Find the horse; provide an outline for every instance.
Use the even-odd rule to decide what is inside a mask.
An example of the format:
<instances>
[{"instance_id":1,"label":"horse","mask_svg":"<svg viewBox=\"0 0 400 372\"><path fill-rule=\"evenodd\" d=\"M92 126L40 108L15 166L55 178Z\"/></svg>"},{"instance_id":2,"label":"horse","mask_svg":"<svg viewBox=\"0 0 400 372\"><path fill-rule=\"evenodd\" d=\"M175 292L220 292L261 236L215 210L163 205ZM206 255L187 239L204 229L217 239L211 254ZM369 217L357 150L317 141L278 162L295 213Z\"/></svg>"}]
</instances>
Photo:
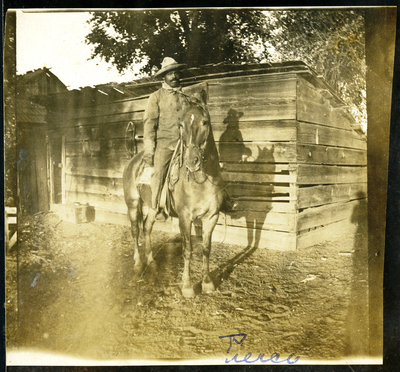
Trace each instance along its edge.
<instances>
[{"instance_id":1,"label":"horse","mask_svg":"<svg viewBox=\"0 0 400 372\"><path fill-rule=\"evenodd\" d=\"M199 94L188 96L181 122L179 123L180 137L177 147L178 165L178 179L170 193L171 215L177 216L179 220L179 228L181 233L184 263L184 268L182 278L182 295L189 298L195 296L190 273L190 265L192 253L191 230L194 223L202 222L202 252L203 256L202 277L202 293L210 293L216 289L209 273L209 257L211 249L212 234L217 223L220 209L224 202L224 192L225 186L219 164L219 157L212 130L209 113L206 104L206 94L204 90ZM123 178L124 197L128 208L128 214L131 224L131 231L134 243L134 256L135 266L142 266L138 244L139 228L142 228L145 242L145 255L148 265L155 265L151 245L151 234L155 219L154 213L148 213L146 218L143 214L144 206L151 204L151 197L145 196L138 187L138 182L145 166L142 151L132 158L124 169Z\"/></svg>"}]
</instances>

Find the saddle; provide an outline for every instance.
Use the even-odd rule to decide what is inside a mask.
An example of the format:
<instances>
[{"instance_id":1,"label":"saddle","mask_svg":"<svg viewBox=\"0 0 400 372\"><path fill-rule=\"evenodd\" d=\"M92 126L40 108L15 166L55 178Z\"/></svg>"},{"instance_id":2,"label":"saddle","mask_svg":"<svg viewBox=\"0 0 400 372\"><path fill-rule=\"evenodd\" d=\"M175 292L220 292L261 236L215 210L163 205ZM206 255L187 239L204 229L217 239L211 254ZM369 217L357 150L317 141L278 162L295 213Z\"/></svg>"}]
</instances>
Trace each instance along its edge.
<instances>
[{"instance_id":1,"label":"saddle","mask_svg":"<svg viewBox=\"0 0 400 372\"><path fill-rule=\"evenodd\" d=\"M175 186L175 185L179 179L179 173L180 163L179 154L175 157L176 158L171 160L171 168L169 176L166 181L167 181L168 187L170 191L173 191Z\"/></svg>"},{"instance_id":2,"label":"saddle","mask_svg":"<svg viewBox=\"0 0 400 372\"><path fill-rule=\"evenodd\" d=\"M179 149L180 147L180 141L179 141L173 154L163 185L160 197L159 205L161 210L164 210L165 214L171 215L171 201L171 193L174 189L175 185L179 179L179 170L181 162ZM154 167L145 167L142 173L139 178L138 182L138 186L144 193L144 188L148 194L150 192L151 178L154 171ZM150 193L148 196L151 199Z\"/></svg>"}]
</instances>

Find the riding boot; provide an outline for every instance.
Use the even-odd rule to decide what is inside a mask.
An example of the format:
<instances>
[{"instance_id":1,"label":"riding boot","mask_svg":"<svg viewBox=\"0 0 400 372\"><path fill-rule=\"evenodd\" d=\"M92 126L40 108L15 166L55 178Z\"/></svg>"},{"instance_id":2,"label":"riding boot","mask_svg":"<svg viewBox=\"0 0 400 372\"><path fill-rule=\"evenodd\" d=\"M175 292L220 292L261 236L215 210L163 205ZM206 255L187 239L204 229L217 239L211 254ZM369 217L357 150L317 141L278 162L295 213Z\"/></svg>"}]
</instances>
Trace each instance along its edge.
<instances>
[{"instance_id":1,"label":"riding boot","mask_svg":"<svg viewBox=\"0 0 400 372\"><path fill-rule=\"evenodd\" d=\"M150 209L155 215L155 220L158 221L166 221L167 217L168 219L168 215L165 211L163 207L160 207L159 202L159 197L158 199L154 198L152 201L152 205Z\"/></svg>"},{"instance_id":2,"label":"riding boot","mask_svg":"<svg viewBox=\"0 0 400 372\"><path fill-rule=\"evenodd\" d=\"M223 204L222 205L220 211L226 213L235 212L237 209L238 204L235 200L231 198L227 192L225 192Z\"/></svg>"},{"instance_id":3,"label":"riding boot","mask_svg":"<svg viewBox=\"0 0 400 372\"><path fill-rule=\"evenodd\" d=\"M166 221L166 220L168 217L164 211L165 210L159 209L149 208L149 213L150 213L154 216L156 221Z\"/></svg>"},{"instance_id":4,"label":"riding boot","mask_svg":"<svg viewBox=\"0 0 400 372\"><path fill-rule=\"evenodd\" d=\"M164 211L163 209L162 209L158 211L156 216L156 220L159 221L163 221L164 223L168 217Z\"/></svg>"}]
</instances>

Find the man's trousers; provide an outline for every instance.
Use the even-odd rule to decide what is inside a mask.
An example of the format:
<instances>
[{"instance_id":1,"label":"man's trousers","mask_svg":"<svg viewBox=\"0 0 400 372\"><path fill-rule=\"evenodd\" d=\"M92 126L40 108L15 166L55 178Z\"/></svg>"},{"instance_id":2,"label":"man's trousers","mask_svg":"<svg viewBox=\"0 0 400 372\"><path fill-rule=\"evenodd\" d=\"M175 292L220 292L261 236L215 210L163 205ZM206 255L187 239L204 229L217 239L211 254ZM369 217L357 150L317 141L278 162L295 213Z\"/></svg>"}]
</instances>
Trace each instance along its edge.
<instances>
[{"instance_id":1,"label":"man's trousers","mask_svg":"<svg viewBox=\"0 0 400 372\"><path fill-rule=\"evenodd\" d=\"M152 175L151 181L152 201L152 208L158 211L159 205L159 201L162 189L168 169L170 162L174 152L174 149L168 148L156 148L154 159L154 171Z\"/></svg>"}]
</instances>

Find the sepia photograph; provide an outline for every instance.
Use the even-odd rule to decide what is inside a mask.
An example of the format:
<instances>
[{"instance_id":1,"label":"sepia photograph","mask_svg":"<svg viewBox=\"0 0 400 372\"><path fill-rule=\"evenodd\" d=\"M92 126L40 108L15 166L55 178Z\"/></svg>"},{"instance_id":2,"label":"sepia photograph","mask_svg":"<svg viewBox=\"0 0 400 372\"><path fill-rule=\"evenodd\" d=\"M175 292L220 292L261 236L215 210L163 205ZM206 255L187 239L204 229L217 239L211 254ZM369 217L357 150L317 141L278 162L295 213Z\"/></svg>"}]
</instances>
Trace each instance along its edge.
<instances>
[{"instance_id":1,"label":"sepia photograph","mask_svg":"<svg viewBox=\"0 0 400 372\"><path fill-rule=\"evenodd\" d=\"M382 293L385 219L370 218L376 182L387 182L386 135L377 135L376 122L383 128L389 127L396 29L396 7L370 9L356 8L222 8L9 10L5 18L4 79L4 146L6 362L7 366L218 365L383 364ZM384 80L373 74L373 48L383 48ZM371 81L384 86L379 100L370 100ZM382 236L374 236L377 224L383 227Z\"/></svg>"}]
</instances>

